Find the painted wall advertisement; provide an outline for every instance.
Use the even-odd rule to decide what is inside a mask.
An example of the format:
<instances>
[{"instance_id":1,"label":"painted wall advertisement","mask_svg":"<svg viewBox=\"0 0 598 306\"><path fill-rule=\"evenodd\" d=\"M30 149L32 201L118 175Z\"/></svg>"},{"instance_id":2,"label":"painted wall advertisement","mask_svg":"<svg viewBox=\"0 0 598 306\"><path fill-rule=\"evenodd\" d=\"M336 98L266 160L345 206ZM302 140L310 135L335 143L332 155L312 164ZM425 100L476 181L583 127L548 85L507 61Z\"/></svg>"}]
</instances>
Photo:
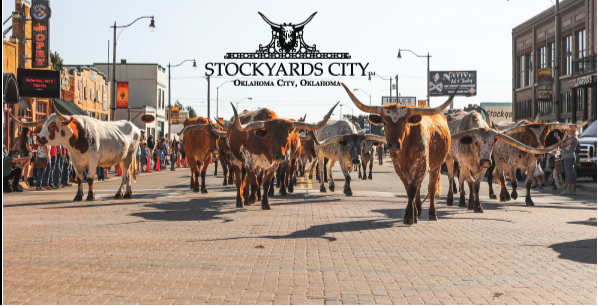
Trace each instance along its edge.
<instances>
[{"instance_id":1,"label":"painted wall advertisement","mask_svg":"<svg viewBox=\"0 0 598 306\"><path fill-rule=\"evenodd\" d=\"M179 125L180 121L179 120L179 107L172 107L171 110L171 125Z\"/></svg>"},{"instance_id":2,"label":"painted wall advertisement","mask_svg":"<svg viewBox=\"0 0 598 306\"><path fill-rule=\"evenodd\" d=\"M127 82L117 82L117 108L128 108L129 94L129 83Z\"/></svg>"},{"instance_id":3,"label":"painted wall advertisement","mask_svg":"<svg viewBox=\"0 0 598 306\"><path fill-rule=\"evenodd\" d=\"M479 105L490 115L490 121L496 124L503 122L509 122L513 121L513 116L512 103L508 102L503 103L483 102ZM483 111L482 116L484 117Z\"/></svg>"}]
</instances>

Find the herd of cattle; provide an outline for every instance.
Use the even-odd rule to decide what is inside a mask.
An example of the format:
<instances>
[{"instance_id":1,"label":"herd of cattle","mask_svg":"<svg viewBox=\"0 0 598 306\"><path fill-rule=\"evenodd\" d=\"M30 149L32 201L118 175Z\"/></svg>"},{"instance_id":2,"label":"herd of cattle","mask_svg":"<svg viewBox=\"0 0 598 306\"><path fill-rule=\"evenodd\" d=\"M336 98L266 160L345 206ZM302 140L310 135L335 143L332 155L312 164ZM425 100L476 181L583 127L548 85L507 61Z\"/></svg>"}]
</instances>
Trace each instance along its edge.
<instances>
[{"instance_id":1,"label":"herd of cattle","mask_svg":"<svg viewBox=\"0 0 598 306\"><path fill-rule=\"evenodd\" d=\"M274 174L281 196L293 191L299 173L312 175L314 168L320 181L320 192L326 192L324 170L327 174L330 192L335 190L331 169L337 161L345 178L343 193L352 196L350 171L357 164L360 169L359 178L366 179L366 164L370 164L370 180L374 147L384 142L389 150L394 167L407 192L408 200L403 222L410 225L416 223L422 211L421 186L425 176L429 176L426 199L430 201L429 220L437 220L435 202L440 196L440 168L445 161L448 169L449 187L446 205L453 206L454 164L459 166L458 176L460 189L459 207L466 206L463 184L466 179L470 191L468 208L483 213L479 198L480 183L490 167L494 168L493 173L501 188L500 201L506 201L517 198L517 182L515 173L517 169L534 173L537 156L553 150L566 140L545 148L545 140L550 130L579 128L590 121L578 125L521 121L494 125L475 111L457 111L446 116L442 114L454 98L454 94L443 104L435 108L423 108L393 104L382 106L372 106L361 103L346 86L342 84L353 103L362 111L369 114L371 124L384 125L385 137L357 132L354 125L345 120L328 121L338 102L319 123L307 124L304 117L297 120L279 118L272 110L264 108L239 114L233 105L234 115L227 126L202 117L188 119L179 133L184 139L184 146L191 172L191 188L196 192L207 193L205 178L207 169L212 157L217 154L224 172L224 185L232 184L234 178L237 190L236 206L252 205L259 199L263 209L271 209L268 198L274 194ZM38 138L40 144L62 145L68 148L78 180L78 189L75 200L82 200L83 193L82 176L85 169L89 169L87 180L89 187L87 200L94 200L93 181L96 167L110 167L118 164L125 170L120 187L114 198L131 198L131 179L135 180L135 157L140 139L140 130L128 121L105 122L85 116L65 116L57 111L42 121L27 123L12 117L19 125L31 128L43 126ZM531 175L527 175L525 205L534 205L530 197ZM513 190L510 196L507 190L505 176L508 172ZM329 160L325 170L324 158Z\"/></svg>"}]
</instances>

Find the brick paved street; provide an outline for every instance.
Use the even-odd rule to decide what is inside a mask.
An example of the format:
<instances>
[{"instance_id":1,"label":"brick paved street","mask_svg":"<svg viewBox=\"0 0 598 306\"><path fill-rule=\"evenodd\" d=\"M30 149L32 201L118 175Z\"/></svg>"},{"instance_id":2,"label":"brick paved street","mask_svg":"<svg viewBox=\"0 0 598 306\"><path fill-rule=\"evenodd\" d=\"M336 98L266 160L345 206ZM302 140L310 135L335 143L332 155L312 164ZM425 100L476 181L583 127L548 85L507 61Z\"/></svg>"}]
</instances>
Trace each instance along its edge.
<instances>
[{"instance_id":1,"label":"brick paved street","mask_svg":"<svg viewBox=\"0 0 598 306\"><path fill-rule=\"evenodd\" d=\"M51 192L27 192L5 196L3 204L3 303L8 304L557 304L597 304L596 237L596 194L589 194L566 198L547 190L532 192L536 207L525 207L522 198L506 203L487 199L487 190L480 192L485 213L477 214L462 208L446 206L445 197L447 182L443 175L443 196L438 203L439 222L427 221L427 205L418 224L410 227L401 224L407 198L390 166L379 167L372 182L354 182L355 197L342 197L339 182L335 193L319 194L317 181L308 193L303 187L284 199L276 194L271 200L272 211L262 211L259 205L239 209L235 208L234 188L221 186L221 177L208 176L209 195L193 193L188 189L188 170L141 176L133 188L134 200L110 200L119 182L114 178L96 185L97 202L72 202L75 192L72 187ZM393 187L386 192L376 191L367 184Z\"/></svg>"}]
</instances>

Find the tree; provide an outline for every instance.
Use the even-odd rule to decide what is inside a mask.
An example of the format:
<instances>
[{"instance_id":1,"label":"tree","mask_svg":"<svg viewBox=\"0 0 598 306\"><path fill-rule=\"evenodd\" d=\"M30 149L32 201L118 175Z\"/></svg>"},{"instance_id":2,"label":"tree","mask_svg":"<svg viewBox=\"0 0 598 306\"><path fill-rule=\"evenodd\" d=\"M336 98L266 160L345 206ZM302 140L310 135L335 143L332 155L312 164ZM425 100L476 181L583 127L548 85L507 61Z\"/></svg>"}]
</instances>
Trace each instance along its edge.
<instances>
[{"instance_id":1,"label":"tree","mask_svg":"<svg viewBox=\"0 0 598 306\"><path fill-rule=\"evenodd\" d=\"M185 109L187 110L189 114L189 118L192 118L197 117L197 114L193 108L194 107L188 106Z\"/></svg>"},{"instance_id":2,"label":"tree","mask_svg":"<svg viewBox=\"0 0 598 306\"><path fill-rule=\"evenodd\" d=\"M54 51L56 52L54 52L50 54L52 66L52 69L56 71L61 71L63 67L63 60L60 56L58 52Z\"/></svg>"}]
</instances>

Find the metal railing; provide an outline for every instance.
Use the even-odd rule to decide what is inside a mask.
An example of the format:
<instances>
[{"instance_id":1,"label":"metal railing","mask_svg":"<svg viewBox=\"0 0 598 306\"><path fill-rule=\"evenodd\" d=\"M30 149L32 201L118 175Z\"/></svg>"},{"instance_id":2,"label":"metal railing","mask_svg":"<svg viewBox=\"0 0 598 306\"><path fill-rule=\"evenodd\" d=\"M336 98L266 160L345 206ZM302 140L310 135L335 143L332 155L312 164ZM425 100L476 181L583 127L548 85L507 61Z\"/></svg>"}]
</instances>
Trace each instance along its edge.
<instances>
[{"instance_id":1,"label":"metal railing","mask_svg":"<svg viewBox=\"0 0 598 306\"><path fill-rule=\"evenodd\" d=\"M573 75L578 75L590 72L596 71L596 66L597 54L593 54L585 57L573 60Z\"/></svg>"}]
</instances>

